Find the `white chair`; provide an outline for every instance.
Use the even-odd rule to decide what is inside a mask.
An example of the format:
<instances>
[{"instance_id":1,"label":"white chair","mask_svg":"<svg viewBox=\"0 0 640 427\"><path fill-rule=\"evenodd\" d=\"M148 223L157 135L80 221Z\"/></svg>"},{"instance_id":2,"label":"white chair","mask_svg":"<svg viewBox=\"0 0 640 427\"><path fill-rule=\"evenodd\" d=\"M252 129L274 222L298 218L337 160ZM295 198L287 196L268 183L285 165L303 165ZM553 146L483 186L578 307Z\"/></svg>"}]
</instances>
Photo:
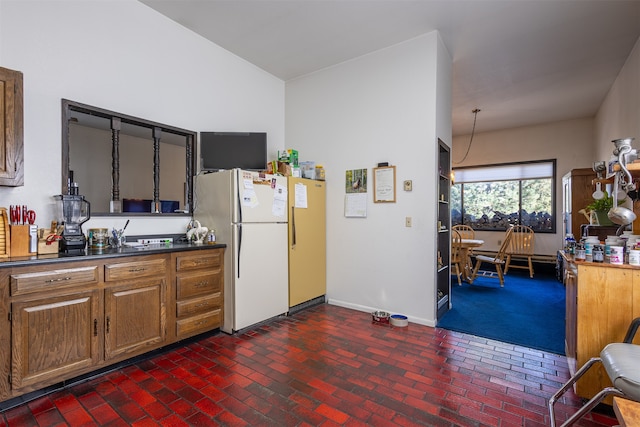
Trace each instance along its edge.
<instances>
[{"instance_id":1,"label":"white chair","mask_svg":"<svg viewBox=\"0 0 640 427\"><path fill-rule=\"evenodd\" d=\"M563 423L560 427L566 427L572 425L601 402L606 397L611 395L634 401L640 401L640 345L632 344L633 339L640 324L640 317L633 320L628 329L623 343L610 343L601 351L600 356L592 358L583 365L550 399L548 403L551 427L556 427L554 406L560 397L567 391L593 366L597 363L601 363L613 386L605 388L599 392Z\"/></svg>"}]
</instances>

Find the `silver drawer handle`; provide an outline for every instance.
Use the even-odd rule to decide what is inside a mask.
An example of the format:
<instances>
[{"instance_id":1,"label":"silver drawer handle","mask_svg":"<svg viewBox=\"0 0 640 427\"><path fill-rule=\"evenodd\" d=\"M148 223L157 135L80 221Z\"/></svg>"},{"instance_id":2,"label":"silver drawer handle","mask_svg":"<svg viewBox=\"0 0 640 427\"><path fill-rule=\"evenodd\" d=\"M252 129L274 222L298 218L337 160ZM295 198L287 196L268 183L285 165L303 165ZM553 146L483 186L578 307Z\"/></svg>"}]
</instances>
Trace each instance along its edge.
<instances>
[{"instance_id":1,"label":"silver drawer handle","mask_svg":"<svg viewBox=\"0 0 640 427\"><path fill-rule=\"evenodd\" d=\"M65 278L49 279L44 282L46 283L50 283L64 281L70 280L73 278L69 277L63 277Z\"/></svg>"},{"instance_id":2,"label":"silver drawer handle","mask_svg":"<svg viewBox=\"0 0 640 427\"><path fill-rule=\"evenodd\" d=\"M147 269L143 268L134 268L127 270L130 272L137 272L144 271Z\"/></svg>"},{"instance_id":3,"label":"silver drawer handle","mask_svg":"<svg viewBox=\"0 0 640 427\"><path fill-rule=\"evenodd\" d=\"M208 281L203 281L196 283L194 286L199 288L202 287L208 286Z\"/></svg>"}]
</instances>

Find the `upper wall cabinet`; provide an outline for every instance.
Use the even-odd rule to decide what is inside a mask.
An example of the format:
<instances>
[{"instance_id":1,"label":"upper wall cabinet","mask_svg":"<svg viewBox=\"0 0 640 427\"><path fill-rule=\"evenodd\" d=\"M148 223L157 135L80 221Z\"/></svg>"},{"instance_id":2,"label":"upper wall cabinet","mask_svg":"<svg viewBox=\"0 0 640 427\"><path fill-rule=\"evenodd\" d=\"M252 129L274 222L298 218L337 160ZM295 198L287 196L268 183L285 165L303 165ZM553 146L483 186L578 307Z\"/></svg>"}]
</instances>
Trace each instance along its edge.
<instances>
[{"instance_id":1,"label":"upper wall cabinet","mask_svg":"<svg viewBox=\"0 0 640 427\"><path fill-rule=\"evenodd\" d=\"M21 72L0 67L0 186L24 186L23 130L23 76Z\"/></svg>"}]
</instances>

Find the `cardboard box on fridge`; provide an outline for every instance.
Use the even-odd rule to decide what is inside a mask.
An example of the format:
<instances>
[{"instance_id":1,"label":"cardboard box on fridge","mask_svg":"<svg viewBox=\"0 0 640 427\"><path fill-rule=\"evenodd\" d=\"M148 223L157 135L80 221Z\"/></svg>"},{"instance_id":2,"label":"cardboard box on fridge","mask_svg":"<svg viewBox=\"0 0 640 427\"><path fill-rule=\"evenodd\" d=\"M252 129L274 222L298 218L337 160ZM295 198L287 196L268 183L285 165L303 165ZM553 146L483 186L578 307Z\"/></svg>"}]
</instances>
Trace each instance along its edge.
<instances>
[{"instance_id":1,"label":"cardboard box on fridge","mask_svg":"<svg viewBox=\"0 0 640 427\"><path fill-rule=\"evenodd\" d=\"M279 161L273 161L268 163L267 173L272 174L279 174L285 176L300 177L300 167L295 167L288 163Z\"/></svg>"},{"instance_id":2,"label":"cardboard box on fridge","mask_svg":"<svg viewBox=\"0 0 640 427\"><path fill-rule=\"evenodd\" d=\"M281 152L278 152L278 160L283 162L288 163L295 167L298 167L298 161L299 159L298 150L288 149Z\"/></svg>"}]
</instances>

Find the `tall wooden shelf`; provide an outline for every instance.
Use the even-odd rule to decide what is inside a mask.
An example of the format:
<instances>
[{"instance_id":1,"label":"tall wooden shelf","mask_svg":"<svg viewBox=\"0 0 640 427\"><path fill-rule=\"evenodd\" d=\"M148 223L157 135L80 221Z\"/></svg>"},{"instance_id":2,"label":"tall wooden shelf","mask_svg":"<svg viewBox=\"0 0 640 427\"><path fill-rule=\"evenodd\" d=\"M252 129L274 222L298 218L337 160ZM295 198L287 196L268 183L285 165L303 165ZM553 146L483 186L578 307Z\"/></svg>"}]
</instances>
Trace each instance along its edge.
<instances>
[{"instance_id":1,"label":"tall wooden shelf","mask_svg":"<svg viewBox=\"0 0 640 427\"><path fill-rule=\"evenodd\" d=\"M450 231L450 215L451 159L449 147L442 141L438 139L438 186L437 199L438 210L436 228L436 280L437 284L436 289L436 318L439 319L448 311L451 306L450 293L451 295L451 278L450 255L451 236Z\"/></svg>"}]
</instances>

